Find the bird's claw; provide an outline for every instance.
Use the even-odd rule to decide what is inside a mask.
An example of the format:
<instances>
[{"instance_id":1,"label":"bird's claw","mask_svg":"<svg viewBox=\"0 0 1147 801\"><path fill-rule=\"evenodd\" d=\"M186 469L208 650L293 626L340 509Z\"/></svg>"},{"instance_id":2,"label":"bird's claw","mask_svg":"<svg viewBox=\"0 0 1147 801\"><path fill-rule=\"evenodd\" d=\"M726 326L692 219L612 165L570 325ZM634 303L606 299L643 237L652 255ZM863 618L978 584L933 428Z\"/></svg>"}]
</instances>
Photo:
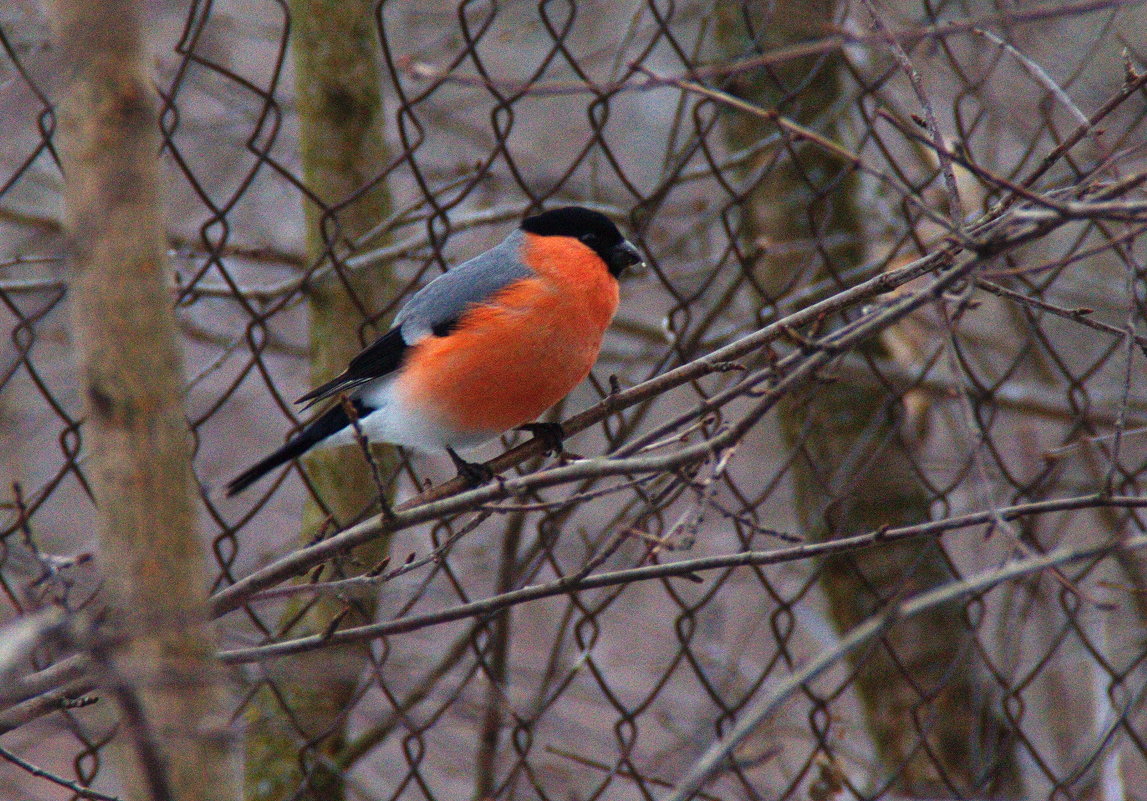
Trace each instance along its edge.
<instances>
[{"instance_id":1,"label":"bird's claw","mask_svg":"<svg viewBox=\"0 0 1147 801\"><path fill-rule=\"evenodd\" d=\"M566 436L564 429L560 423L554 422L535 422L518 426L516 430L527 432L541 440L546 448L545 454L559 455L563 453L563 442Z\"/></svg>"}]
</instances>

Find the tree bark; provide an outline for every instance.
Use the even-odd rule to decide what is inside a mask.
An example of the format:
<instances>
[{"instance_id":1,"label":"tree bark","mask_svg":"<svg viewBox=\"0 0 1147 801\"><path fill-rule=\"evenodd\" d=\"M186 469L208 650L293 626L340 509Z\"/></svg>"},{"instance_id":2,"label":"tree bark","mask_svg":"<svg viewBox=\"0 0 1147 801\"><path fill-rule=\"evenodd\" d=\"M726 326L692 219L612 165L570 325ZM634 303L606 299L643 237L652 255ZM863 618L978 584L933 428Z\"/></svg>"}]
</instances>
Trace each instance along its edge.
<instances>
[{"instance_id":1,"label":"tree bark","mask_svg":"<svg viewBox=\"0 0 1147 801\"><path fill-rule=\"evenodd\" d=\"M302 163L306 185L323 205L306 205L308 255L313 264L330 260L331 253L346 255L345 241L361 236L390 214L391 199L384 182L368 187L386 163L379 46L372 18L372 3L365 0L291 0L292 48L295 65ZM282 661L271 667L276 693L265 687L248 708L247 789L249 799L312 798L335 801L346 794L338 768L346 743L345 724L371 651L365 645L323 649L320 653ZM366 275L337 274L313 284L309 293L312 382L317 385L339 373L364 344L359 332L372 314L399 290L389 270L377 269ZM306 471L323 506L310 497L303 512L301 539L304 543L347 524L379 495L365 458L355 445L333 450L319 450L306 457ZM347 610L342 626L360 625L373 619L375 603L362 601L349 606L324 595L319 601L289 604L281 620L294 622L292 636L325 631L335 615ZM381 477L388 478L398 465L392 448L371 450ZM380 539L374 547L356 550L355 561L368 567L386 555L388 542Z\"/></svg>"},{"instance_id":2,"label":"tree bark","mask_svg":"<svg viewBox=\"0 0 1147 801\"><path fill-rule=\"evenodd\" d=\"M237 799L238 779L230 753L222 678L206 613L207 578L204 550L198 535L191 469L191 442L182 404L181 356L177 344L159 186L159 141L155 99L147 72L140 23L142 4L128 0L57 0L53 9L57 40L66 64L55 139L65 179L66 222L71 248L70 302L80 393L85 405L84 444L88 459L84 469L97 506L100 567L109 608L107 626L114 644L96 649L105 669L102 682L109 695L118 699L123 722L116 756L130 799Z\"/></svg>"},{"instance_id":3,"label":"tree bark","mask_svg":"<svg viewBox=\"0 0 1147 801\"><path fill-rule=\"evenodd\" d=\"M991 704L994 694L970 666L973 642L960 606L952 604L896 625L874 649L857 656L856 686L871 737L897 792L932 797L975 795L1009 798L1020 792L1019 771L1003 714ZM823 539L929 519L930 496L915 474L912 446L901 435L899 398L839 380L802 391L778 408L779 421L788 446L801 452L793 467L797 517L809 537ZM796 274L817 282L861 263L865 230L856 201L857 176L848 164L814 146L789 140L792 148L765 152L749 171L776 160L766 177L753 187L745 202L743 241L755 251L757 282L768 293L782 293ZM897 595L924 591L954 578L939 540L882 547L822 562L820 578L833 621L842 632L853 628ZM737 78L731 92L836 139L845 134L825 112L840 103L846 78L843 56L837 53L789 61ZM825 35L834 28L835 0L780 0L749 4L750 14L743 16L729 4L719 16L718 38L725 58L737 58ZM758 119L742 115L727 119L728 140L734 149L753 145L765 134ZM771 249L777 242L817 246Z\"/></svg>"}]
</instances>

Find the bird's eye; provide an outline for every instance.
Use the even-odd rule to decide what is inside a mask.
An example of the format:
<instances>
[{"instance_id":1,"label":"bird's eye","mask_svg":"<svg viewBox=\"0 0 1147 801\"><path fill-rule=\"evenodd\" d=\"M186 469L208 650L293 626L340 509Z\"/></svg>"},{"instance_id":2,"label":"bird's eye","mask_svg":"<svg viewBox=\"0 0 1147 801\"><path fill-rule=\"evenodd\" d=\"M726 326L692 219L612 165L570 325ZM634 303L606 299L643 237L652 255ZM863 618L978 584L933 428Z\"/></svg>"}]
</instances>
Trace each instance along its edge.
<instances>
[{"instance_id":1,"label":"bird's eye","mask_svg":"<svg viewBox=\"0 0 1147 801\"><path fill-rule=\"evenodd\" d=\"M591 247L595 246L599 241L599 237L593 233L584 233L578 239L585 244Z\"/></svg>"}]
</instances>

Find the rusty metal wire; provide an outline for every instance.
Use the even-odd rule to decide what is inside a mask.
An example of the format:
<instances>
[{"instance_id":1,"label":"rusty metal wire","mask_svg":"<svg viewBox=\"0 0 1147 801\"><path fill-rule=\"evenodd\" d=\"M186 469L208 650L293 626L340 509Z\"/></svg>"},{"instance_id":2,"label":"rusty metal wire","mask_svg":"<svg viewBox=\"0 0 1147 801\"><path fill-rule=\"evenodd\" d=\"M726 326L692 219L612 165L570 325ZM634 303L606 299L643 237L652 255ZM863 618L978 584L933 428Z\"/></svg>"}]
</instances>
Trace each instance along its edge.
<instances>
[{"instance_id":1,"label":"rusty metal wire","mask_svg":"<svg viewBox=\"0 0 1147 801\"><path fill-rule=\"evenodd\" d=\"M162 114L175 306L184 341L189 424L225 660L234 667L236 729L267 692L299 778L288 798L316 798L320 774L336 773L348 798L676 798L700 788L703 798L1146 798L1147 578L1141 552L1147 477L1143 252L1146 6L1117 0L1024 5L946 0L822 4L828 17L786 42L792 3L631 2L377 3L389 157L371 178L394 198L385 237L349 241L338 226L348 198L324 205L302 177L286 4L239 2L156 6L149 21ZM623 282L623 304L594 375L554 412L577 432L566 447L590 460L559 463L527 450L497 463L504 480L433 507L401 504L452 475L445 458L406 455L390 483L400 505L395 522L373 516L327 541L358 543L392 530L389 564L360 564L347 549L333 562L298 551L302 500L316 491L299 465L231 500L221 485L301 422L292 401L309 387L306 297L316 282L393 269L401 291L347 322L364 340L422 282L499 240L525 212L572 201L608 212L648 256L648 271ZM0 796L57 799L121 791L104 765L116 718L97 698L77 622L99 607L90 498L85 484L81 401L72 388L58 166L52 148L54 59L42 10L19 2L0 11L0 312L6 343L0 363L0 618L10 644L0 649ZM289 687L292 659L359 641L358 687L332 727L313 732ZM304 637L285 607L322 596L360 610L375 600L371 624ZM934 645L904 641L910 622L936 608L950 611L932 635L948 661L927 661ZM304 209L322 220L329 253L306 258ZM888 690L875 701L862 676L878 665ZM867 612L859 623L843 615L843 585ZM882 716L897 723L901 757L882 740ZM900 554L878 568L870 552Z\"/></svg>"}]
</instances>

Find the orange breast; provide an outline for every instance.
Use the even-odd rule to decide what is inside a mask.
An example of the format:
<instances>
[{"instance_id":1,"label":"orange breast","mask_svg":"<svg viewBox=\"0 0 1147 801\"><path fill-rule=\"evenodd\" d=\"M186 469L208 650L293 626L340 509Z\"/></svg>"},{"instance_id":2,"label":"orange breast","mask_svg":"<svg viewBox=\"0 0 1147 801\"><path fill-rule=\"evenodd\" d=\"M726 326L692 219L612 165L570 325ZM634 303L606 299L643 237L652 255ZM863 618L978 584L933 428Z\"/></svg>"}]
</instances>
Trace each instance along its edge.
<instances>
[{"instance_id":1,"label":"orange breast","mask_svg":"<svg viewBox=\"0 0 1147 801\"><path fill-rule=\"evenodd\" d=\"M517 282L465 313L448 337L428 337L411 349L397 388L410 406L424 411L439 423L458 430L501 432L532 420L567 395L587 375L596 360L604 333L618 305L618 285L598 256L576 240L559 237L538 237L527 234L522 254L523 261L535 269L536 277Z\"/></svg>"}]
</instances>

